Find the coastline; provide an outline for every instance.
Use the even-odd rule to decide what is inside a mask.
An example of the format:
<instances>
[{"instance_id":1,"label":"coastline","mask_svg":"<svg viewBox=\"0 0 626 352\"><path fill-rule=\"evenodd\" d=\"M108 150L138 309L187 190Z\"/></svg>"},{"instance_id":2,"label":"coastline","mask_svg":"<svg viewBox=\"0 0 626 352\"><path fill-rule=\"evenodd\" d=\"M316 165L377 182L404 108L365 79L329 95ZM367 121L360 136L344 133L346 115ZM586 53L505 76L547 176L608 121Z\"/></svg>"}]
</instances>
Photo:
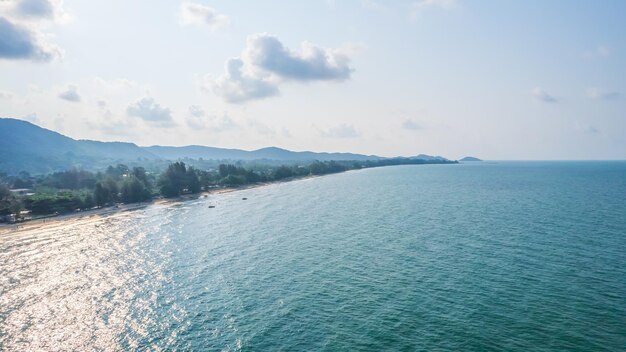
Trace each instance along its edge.
<instances>
[{"instance_id":1,"label":"coastline","mask_svg":"<svg viewBox=\"0 0 626 352\"><path fill-rule=\"evenodd\" d=\"M100 208L45 217L12 224L0 224L0 239L9 235L25 232L31 232L36 230L57 228L74 224L93 222L112 217L122 215L125 213L147 208L154 205L168 206L177 203L193 200L211 195L217 195L277 184L319 177L319 175L308 175L308 176L285 179L278 181L250 184L239 187L231 187L214 189L194 194L184 195L172 198L159 198L144 202L124 204L118 204Z\"/></svg>"}]
</instances>

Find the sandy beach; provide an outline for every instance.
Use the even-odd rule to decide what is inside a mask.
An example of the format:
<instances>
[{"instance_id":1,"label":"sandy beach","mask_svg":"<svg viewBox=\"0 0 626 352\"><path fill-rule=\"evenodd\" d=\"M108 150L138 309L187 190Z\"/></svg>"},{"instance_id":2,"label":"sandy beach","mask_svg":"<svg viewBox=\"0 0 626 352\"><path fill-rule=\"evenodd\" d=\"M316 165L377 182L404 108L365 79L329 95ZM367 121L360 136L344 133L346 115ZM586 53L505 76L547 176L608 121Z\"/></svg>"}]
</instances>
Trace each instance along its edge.
<instances>
[{"instance_id":1,"label":"sandy beach","mask_svg":"<svg viewBox=\"0 0 626 352\"><path fill-rule=\"evenodd\" d=\"M50 229L80 224L97 222L105 218L123 215L124 213L137 210L156 205L164 206L212 195L220 194L262 186L267 184L257 184L246 187L234 188L222 188L191 195L185 195L174 198L161 198L146 202L126 204L118 204L101 208L69 213L26 221L13 224L0 224L0 236L17 233L30 232L42 229Z\"/></svg>"},{"instance_id":2,"label":"sandy beach","mask_svg":"<svg viewBox=\"0 0 626 352\"><path fill-rule=\"evenodd\" d=\"M0 224L0 238L13 234L21 233L30 233L41 230L46 230L81 224L98 222L106 218L125 215L125 213L145 208L149 206L165 206L208 196L221 194L265 186L274 184L319 177L315 175L309 175L309 176L286 179L278 181L252 184L239 187L221 188L214 189L196 194L184 195L173 198L160 198L145 202L126 204L118 204L101 208L69 213L26 221L13 224Z\"/></svg>"}]
</instances>

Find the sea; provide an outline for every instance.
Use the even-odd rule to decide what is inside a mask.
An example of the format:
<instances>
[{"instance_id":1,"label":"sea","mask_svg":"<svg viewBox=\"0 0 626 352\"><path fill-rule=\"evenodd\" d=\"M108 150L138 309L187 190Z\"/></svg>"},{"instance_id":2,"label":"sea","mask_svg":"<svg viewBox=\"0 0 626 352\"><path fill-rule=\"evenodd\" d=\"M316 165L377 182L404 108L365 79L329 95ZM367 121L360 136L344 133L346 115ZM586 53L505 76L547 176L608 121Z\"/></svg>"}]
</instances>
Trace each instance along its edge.
<instances>
[{"instance_id":1,"label":"sea","mask_svg":"<svg viewBox=\"0 0 626 352\"><path fill-rule=\"evenodd\" d=\"M465 162L457 165L414 165L372 168L277 184L172 203L151 205L143 209L109 216L44 224L36 230L13 232L0 237L0 351L502 351L626 351L626 161L590 161L510 162Z\"/></svg>"}]
</instances>

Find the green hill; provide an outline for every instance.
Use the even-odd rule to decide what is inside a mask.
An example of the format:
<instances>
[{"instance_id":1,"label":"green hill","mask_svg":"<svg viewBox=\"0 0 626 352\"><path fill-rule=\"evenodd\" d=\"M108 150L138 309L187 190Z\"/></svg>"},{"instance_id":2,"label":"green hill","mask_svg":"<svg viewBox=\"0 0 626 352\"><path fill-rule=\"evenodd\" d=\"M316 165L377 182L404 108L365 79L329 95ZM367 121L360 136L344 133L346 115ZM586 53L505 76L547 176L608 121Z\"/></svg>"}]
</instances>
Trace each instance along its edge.
<instances>
[{"instance_id":1,"label":"green hill","mask_svg":"<svg viewBox=\"0 0 626 352\"><path fill-rule=\"evenodd\" d=\"M88 170L96 170L120 163L144 165L153 162L160 164L166 161L173 161L187 158L192 159L241 161L263 161L270 164L282 164L318 161L358 161L391 159L377 156L348 153L322 153L307 151L297 152L275 147L269 147L251 151L236 149L229 149L195 145L178 147L160 146L140 147L133 143L117 142L105 142L89 140L76 140L26 121L9 118L0 118L0 172L14 174L24 171L34 174L42 174L74 168L82 168ZM444 162L449 161L443 157L420 154L413 157L400 159L423 160L427 162Z\"/></svg>"}]
</instances>

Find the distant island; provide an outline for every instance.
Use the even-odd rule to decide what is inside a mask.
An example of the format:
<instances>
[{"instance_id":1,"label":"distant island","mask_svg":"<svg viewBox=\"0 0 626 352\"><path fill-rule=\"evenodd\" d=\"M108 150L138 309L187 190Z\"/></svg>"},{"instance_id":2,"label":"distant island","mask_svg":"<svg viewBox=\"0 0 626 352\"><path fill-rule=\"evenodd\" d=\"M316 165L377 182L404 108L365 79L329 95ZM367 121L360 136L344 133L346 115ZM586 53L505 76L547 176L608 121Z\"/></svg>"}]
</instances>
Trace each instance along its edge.
<instances>
[{"instance_id":1,"label":"distant island","mask_svg":"<svg viewBox=\"0 0 626 352\"><path fill-rule=\"evenodd\" d=\"M419 155L412 157L399 157L389 158L348 153L295 152L274 147L250 151L199 146L175 147L154 146L150 147L141 147L131 143L76 140L25 121L0 118L0 222L14 222L61 214L148 201L158 198L169 198L196 194L217 189L238 187L342 172L350 170L397 165L452 164L459 163L439 156Z\"/></svg>"},{"instance_id":2,"label":"distant island","mask_svg":"<svg viewBox=\"0 0 626 352\"><path fill-rule=\"evenodd\" d=\"M467 156L463 158L458 161L465 162L472 162L483 161L480 159L475 157L469 156Z\"/></svg>"}]
</instances>

